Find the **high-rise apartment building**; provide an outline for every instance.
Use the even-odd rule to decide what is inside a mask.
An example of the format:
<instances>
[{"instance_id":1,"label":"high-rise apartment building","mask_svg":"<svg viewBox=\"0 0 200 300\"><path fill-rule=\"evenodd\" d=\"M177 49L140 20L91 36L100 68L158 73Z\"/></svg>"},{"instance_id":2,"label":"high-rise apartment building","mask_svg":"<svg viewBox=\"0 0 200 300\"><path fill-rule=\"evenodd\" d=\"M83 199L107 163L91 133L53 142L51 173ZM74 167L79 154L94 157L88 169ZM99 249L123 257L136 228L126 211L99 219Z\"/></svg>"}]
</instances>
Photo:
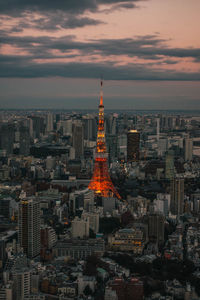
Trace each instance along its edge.
<instances>
[{"instance_id":1,"label":"high-rise apartment building","mask_svg":"<svg viewBox=\"0 0 200 300\"><path fill-rule=\"evenodd\" d=\"M22 268L14 271L12 275L14 284L14 289L13 287L14 292L13 299L19 300L23 300L27 299L30 293L31 289L31 272L29 268Z\"/></svg>"},{"instance_id":2,"label":"high-rise apartment building","mask_svg":"<svg viewBox=\"0 0 200 300\"><path fill-rule=\"evenodd\" d=\"M171 213L174 215L179 215L183 214L184 210L184 179L182 178L174 178L171 182L170 186L171 204Z\"/></svg>"},{"instance_id":3,"label":"high-rise apartment building","mask_svg":"<svg viewBox=\"0 0 200 300\"><path fill-rule=\"evenodd\" d=\"M54 229L52 227L45 225L41 228L40 234L41 238L41 248L51 249L56 243L57 239L56 233Z\"/></svg>"},{"instance_id":4,"label":"high-rise apartment building","mask_svg":"<svg viewBox=\"0 0 200 300\"><path fill-rule=\"evenodd\" d=\"M19 204L19 214L18 218L19 226L19 239L20 245L29 258L31 258L35 257L40 254L40 204L38 200L33 198L26 198L28 199L21 200Z\"/></svg>"},{"instance_id":5,"label":"high-rise apartment building","mask_svg":"<svg viewBox=\"0 0 200 300\"><path fill-rule=\"evenodd\" d=\"M130 162L139 161L139 157L140 141L140 133L136 130L130 130L127 135L127 161Z\"/></svg>"}]
</instances>

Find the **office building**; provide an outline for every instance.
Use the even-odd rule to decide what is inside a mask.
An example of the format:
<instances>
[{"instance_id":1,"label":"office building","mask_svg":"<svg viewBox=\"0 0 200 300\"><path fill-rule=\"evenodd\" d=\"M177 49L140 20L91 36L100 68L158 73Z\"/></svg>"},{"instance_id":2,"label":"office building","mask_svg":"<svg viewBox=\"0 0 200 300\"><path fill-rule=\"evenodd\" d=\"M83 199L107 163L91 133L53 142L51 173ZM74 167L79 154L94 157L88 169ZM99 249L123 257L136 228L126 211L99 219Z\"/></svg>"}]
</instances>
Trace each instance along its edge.
<instances>
[{"instance_id":1,"label":"office building","mask_svg":"<svg viewBox=\"0 0 200 300\"><path fill-rule=\"evenodd\" d=\"M89 228L93 230L94 233L98 233L99 231L99 214L94 212L87 212L86 214L86 212L82 214L82 219L87 220L89 220Z\"/></svg>"},{"instance_id":2,"label":"office building","mask_svg":"<svg viewBox=\"0 0 200 300\"><path fill-rule=\"evenodd\" d=\"M72 237L75 238L80 238L89 237L89 220L88 218L84 219L79 219L78 217L74 217L76 218L72 221Z\"/></svg>"},{"instance_id":3,"label":"office building","mask_svg":"<svg viewBox=\"0 0 200 300\"><path fill-rule=\"evenodd\" d=\"M130 130L127 135L127 160L128 162L132 162L139 161L140 147L140 133L136 130Z\"/></svg>"},{"instance_id":4,"label":"office building","mask_svg":"<svg viewBox=\"0 0 200 300\"><path fill-rule=\"evenodd\" d=\"M117 231L111 236L110 234L108 241L108 242L113 250L118 251L130 251L134 253L135 254L142 254L142 253L144 246L144 236L143 231L138 228L125 228Z\"/></svg>"},{"instance_id":5,"label":"office building","mask_svg":"<svg viewBox=\"0 0 200 300\"><path fill-rule=\"evenodd\" d=\"M105 250L105 243L103 239L97 238L99 239L73 239L71 240L67 239L63 241L58 241L56 245L53 249L53 253L55 257L59 257L68 256L74 259L85 259L93 254L103 255L103 254Z\"/></svg>"},{"instance_id":6,"label":"office building","mask_svg":"<svg viewBox=\"0 0 200 300\"><path fill-rule=\"evenodd\" d=\"M61 123L63 131L63 135L66 136L72 136L72 119L68 119L70 120L65 120L61 121Z\"/></svg>"},{"instance_id":7,"label":"office building","mask_svg":"<svg viewBox=\"0 0 200 300\"><path fill-rule=\"evenodd\" d=\"M89 114L83 117L84 129L84 139L87 140L91 141L95 141L97 132L97 125L96 120L93 115L89 115Z\"/></svg>"}]
</instances>

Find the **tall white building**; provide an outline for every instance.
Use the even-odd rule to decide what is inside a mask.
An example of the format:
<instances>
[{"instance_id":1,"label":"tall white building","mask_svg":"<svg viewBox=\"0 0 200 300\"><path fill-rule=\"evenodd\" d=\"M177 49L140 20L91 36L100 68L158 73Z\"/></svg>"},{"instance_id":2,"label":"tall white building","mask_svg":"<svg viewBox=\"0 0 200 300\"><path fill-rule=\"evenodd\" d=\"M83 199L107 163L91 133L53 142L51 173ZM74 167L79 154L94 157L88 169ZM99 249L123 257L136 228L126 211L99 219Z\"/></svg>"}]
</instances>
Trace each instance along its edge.
<instances>
[{"instance_id":1,"label":"tall white building","mask_svg":"<svg viewBox=\"0 0 200 300\"><path fill-rule=\"evenodd\" d=\"M92 190L87 190L84 194L84 209L88 211L92 211L94 206L94 191Z\"/></svg>"},{"instance_id":2,"label":"tall white building","mask_svg":"<svg viewBox=\"0 0 200 300\"><path fill-rule=\"evenodd\" d=\"M90 212L88 213L83 213L82 215L82 219L86 220L89 219L89 228L93 230L94 233L98 233L99 231L99 214L94 212Z\"/></svg>"},{"instance_id":3,"label":"tall white building","mask_svg":"<svg viewBox=\"0 0 200 300\"><path fill-rule=\"evenodd\" d=\"M74 217L76 218L72 221L72 237L75 238L80 238L89 237L89 218L83 219L79 219L78 217Z\"/></svg>"},{"instance_id":4,"label":"tall white building","mask_svg":"<svg viewBox=\"0 0 200 300\"><path fill-rule=\"evenodd\" d=\"M68 119L70 120L66 120L62 121L63 135L72 136L72 119Z\"/></svg>"},{"instance_id":5,"label":"tall white building","mask_svg":"<svg viewBox=\"0 0 200 300\"><path fill-rule=\"evenodd\" d=\"M31 258L35 257L40 254L40 201L34 198L27 198L22 200L21 200L19 204L18 222L19 232L19 241L20 245L29 258Z\"/></svg>"}]
</instances>

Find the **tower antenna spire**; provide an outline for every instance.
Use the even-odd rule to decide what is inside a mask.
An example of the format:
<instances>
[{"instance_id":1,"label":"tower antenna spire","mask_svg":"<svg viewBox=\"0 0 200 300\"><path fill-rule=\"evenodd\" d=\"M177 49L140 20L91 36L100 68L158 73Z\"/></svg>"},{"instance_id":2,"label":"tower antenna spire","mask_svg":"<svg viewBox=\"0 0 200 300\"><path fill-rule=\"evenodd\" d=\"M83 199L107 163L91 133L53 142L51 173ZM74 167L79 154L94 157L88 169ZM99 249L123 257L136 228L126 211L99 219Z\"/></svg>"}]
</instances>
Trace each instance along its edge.
<instances>
[{"instance_id":1,"label":"tower antenna spire","mask_svg":"<svg viewBox=\"0 0 200 300\"><path fill-rule=\"evenodd\" d=\"M103 79L101 76L100 85L101 85L100 90L100 106L103 106Z\"/></svg>"}]
</instances>

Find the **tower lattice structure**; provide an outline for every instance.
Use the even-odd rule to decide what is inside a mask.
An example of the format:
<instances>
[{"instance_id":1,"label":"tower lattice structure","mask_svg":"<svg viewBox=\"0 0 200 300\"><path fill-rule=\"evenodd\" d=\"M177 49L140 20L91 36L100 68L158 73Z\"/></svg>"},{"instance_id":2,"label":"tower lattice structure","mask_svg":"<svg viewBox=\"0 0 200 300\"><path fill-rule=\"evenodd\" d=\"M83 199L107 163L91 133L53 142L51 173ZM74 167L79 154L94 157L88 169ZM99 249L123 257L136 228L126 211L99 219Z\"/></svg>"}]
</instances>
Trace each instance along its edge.
<instances>
[{"instance_id":1,"label":"tower lattice structure","mask_svg":"<svg viewBox=\"0 0 200 300\"><path fill-rule=\"evenodd\" d=\"M100 96L99 113L99 120L98 124L97 141L94 168L93 175L88 187L89 189L94 191L95 193L96 194L105 197L109 197L114 195L118 198L120 199L121 198L119 194L115 188L111 180L109 173L107 160L108 158L108 154L106 151L105 133L104 126L104 111L103 98L103 94L102 89L103 83L101 80L101 92Z\"/></svg>"}]
</instances>

